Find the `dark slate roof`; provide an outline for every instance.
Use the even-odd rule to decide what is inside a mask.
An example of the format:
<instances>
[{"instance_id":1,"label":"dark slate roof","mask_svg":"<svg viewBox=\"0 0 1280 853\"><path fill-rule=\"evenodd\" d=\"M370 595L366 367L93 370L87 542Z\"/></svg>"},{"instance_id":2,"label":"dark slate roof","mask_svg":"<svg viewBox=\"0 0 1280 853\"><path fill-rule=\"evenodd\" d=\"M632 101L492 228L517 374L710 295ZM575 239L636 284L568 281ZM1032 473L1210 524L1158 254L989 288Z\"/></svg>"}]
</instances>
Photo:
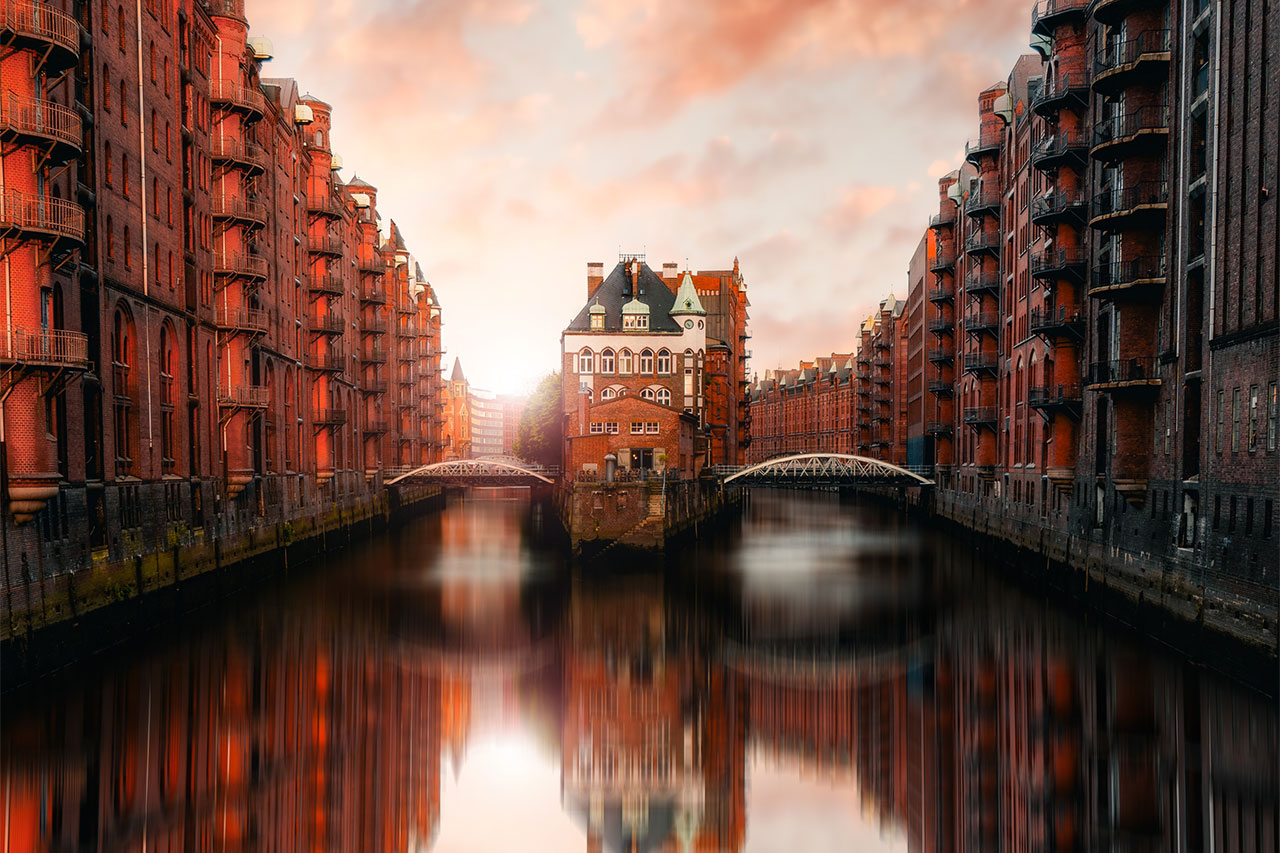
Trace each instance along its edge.
<instances>
[{"instance_id":1,"label":"dark slate roof","mask_svg":"<svg viewBox=\"0 0 1280 853\"><path fill-rule=\"evenodd\" d=\"M466 379L461 367L459 357L455 357L455 361L452 372L450 382L466 382Z\"/></svg>"},{"instance_id":2,"label":"dark slate roof","mask_svg":"<svg viewBox=\"0 0 1280 853\"><path fill-rule=\"evenodd\" d=\"M604 331L622 332L622 306L632 299L630 275L623 263L619 263L604 280L591 299L587 300L565 331L591 331L589 324L589 307L597 301L606 309ZM649 332L680 332L681 326L668 315L674 303L675 295L655 272L646 264L642 263L639 278L640 300L648 305L650 310Z\"/></svg>"},{"instance_id":3,"label":"dark slate roof","mask_svg":"<svg viewBox=\"0 0 1280 853\"><path fill-rule=\"evenodd\" d=\"M357 173L350 181L346 182L346 186L349 188L359 188L376 189L373 185L360 178Z\"/></svg>"}]
</instances>

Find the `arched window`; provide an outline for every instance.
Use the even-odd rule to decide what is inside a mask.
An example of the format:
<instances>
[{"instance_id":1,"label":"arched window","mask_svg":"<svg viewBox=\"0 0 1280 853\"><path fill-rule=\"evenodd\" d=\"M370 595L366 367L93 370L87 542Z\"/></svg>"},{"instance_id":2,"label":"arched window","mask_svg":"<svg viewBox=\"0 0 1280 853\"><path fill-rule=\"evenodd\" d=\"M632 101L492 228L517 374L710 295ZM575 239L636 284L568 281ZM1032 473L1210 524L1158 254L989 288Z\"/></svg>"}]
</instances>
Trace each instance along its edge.
<instances>
[{"instance_id":1,"label":"arched window","mask_svg":"<svg viewBox=\"0 0 1280 853\"><path fill-rule=\"evenodd\" d=\"M126 267L131 267L132 260L131 255L130 232L130 228L127 224L123 230L123 240L124 262Z\"/></svg>"},{"instance_id":2,"label":"arched window","mask_svg":"<svg viewBox=\"0 0 1280 853\"><path fill-rule=\"evenodd\" d=\"M616 398L617 393L613 387L607 387L601 390L601 400L608 400Z\"/></svg>"},{"instance_id":3,"label":"arched window","mask_svg":"<svg viewBox=\"0 0 1280 853\"><path fill-rule=\"evenodd\" d=\"M103 94L103 106L105 111L111 111L111 88L109 80L109 67L104 63L103 68L101 82L101 90ZM106 25L106 20L104 17L104 29Z\"/></svg>"},{"instance_id":4,"label":"arched window","mask_svg":"<svg viewBox=\"0 0 1280 853\"><path fill-rule=\"evenodd\" d=\"M173 473L176 468L176 455L175 418L174 407L176 398L175 379L178 359L176 333L167 321L161 328L159 345L160 399L160 438L162 462L162 473Z\"/></svg>"},{"instance_id":5,"label":"arched window","mask_svg":"<svg viewBox=\"0 0 1280 853\"><path fill-rule=\"evenodd\" d=\"M667 407L671 405L671 394L669 389L665 388L659 388L656 393L656 402Z\"/></svg>"},{"instance_id":6,"label":"arched window","mask_svg":"<svg viewBox=\"0 0 1280 853\"><path fill-rule=\"evenodd\" d=\"M123 302L117 308L113 317L111 346L112 360L112 388L114 400L113 415L115 454L117 473L132 475L135 470L134 449L136 445L136 417L132 402L135 388L134 366L137 360L132 318Z\"/></svg>"},{"instance_id":7,"label":"arched window","mask_svg":"<svg viewBox=\"0 0 1280 853\"><path fill-rule=\"evenodd\" d=\"M661 375L669 375L672 371L672 357L670 351L664 348L659 351L657 355L657 373Z\"/></svg>"},{"instance_id":8,"label":"arched window","mask_svg":"<svg viewBox=\"0 0 1280 853\"><path fill-rule=\"evenodd\" d=\"M578 355L578 372L581 374L592 374L594 371L594 353L588 348L583 348Z\"/></svg>"},{"instance_id":9,"label":"arched window","mask_svg":"<svg viewBox=\"0 0 1280 853\"><path fill-rule=\"evenodd\" d=\"M115 254L115 238L113 222L113 218L108 214L106 221L107 256L109 260L114 260Z\"/></svg>"},{"instance_id":10,"label":"arched window","mask_svg":"<svg viewBox=\"0 0 1280 853\"><path fill-rule=\"evenodd\" d=\"M633 355L630 350L625 348L619 353L618 360L618 373L621 375L630 375L633 371Z\"/></svg>"},{"instance_id":11,"label":"arched window","mask_svg":"<svg viewBox=\"0 0 1280 853\"><path fill-rule=\"evenodd\" d=\"M613 349L607 348L601 352L600 363L600 372L603 374L613 374L615 371L615 355Z\"/></svg>"},{"instance_id":12,"label":"arched window","mask_svg":"<svg viewBox=\"0 0 1280 853\"><path fill-rule=\"evenodd\" d=\"M113 186L114 167L111 143L107 140L104 144L104 159L105 183L109 186Z\"/></svg>"},{"instance_id":13,"label":"arched window","mask_svg":"<svg viewBox=\"0 0 1280 853\"><path fill-rule=\"evenodd\" d=\"M118 44L120 51L124 52L126 48L125 29L125 21L123 5L122 5L117 8L117 26Z\"/></svg>"},{"instance_id":14,"label":"arched window","mask_svg":"<svg viewBox=\"0 0 1280 853\"><path fill-rule=\"evenodd\" d=\"M642 399L651 401L655 400L656 395L653 388L644 388L641 393Z\"/></svg>"},{"instance_id":15,"label":"arched window","mask_svg":"<svg viewBox=\"0 0 1280 853\"><path fill-rule=\"evenodd\" d=\"M125 79L119 80L119 105L120 121L122 125L127 125L127 92Z\"/></svg>"},{"instance_id":16,"label":"arched window","mask_svg":"<svg viewBox=\"0 0 1280 853\"><path fill-rule=\"evenodd\" d=\"M639 360L639 370L641 374L650 375L654 372L654 355L651 349L646 349L641 352Z\"/></svg>"}]
</instances>

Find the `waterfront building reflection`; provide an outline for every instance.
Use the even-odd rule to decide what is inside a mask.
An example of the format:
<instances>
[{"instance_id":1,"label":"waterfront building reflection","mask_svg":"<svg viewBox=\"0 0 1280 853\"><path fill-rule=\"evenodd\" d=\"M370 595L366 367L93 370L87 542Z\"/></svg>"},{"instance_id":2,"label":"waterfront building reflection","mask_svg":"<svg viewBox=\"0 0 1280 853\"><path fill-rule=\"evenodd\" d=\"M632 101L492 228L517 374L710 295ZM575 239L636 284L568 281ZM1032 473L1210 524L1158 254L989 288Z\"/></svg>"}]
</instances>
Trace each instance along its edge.
<instances>
[{"instance_id":1,"label":"waterfront building reflection","mask_svg":"<svg viewBox=\"0 0 1280 853\"><path fill-rule=\"evenodd\" d=\"M155 638L5 696L0 779L5 800L3 836L9 850L424 850L482 836L474 806L443 807L476 745L517 736L559 781L560 812L539 819L568 829L588 851L787 850L789 793L828 786L838 807L816 819L812 849L848 849L850 838L911 851L1275 849L1277 842L1277 700L1007 584L966 547L872 508L838 503L834 496L760 492L738 532L691 547L676 566L567 567L537 535L527 505L517 500L467 500L297 578L287 578ZM525 849L559 849L528 825Z\"/></svg>"}]
</instances>

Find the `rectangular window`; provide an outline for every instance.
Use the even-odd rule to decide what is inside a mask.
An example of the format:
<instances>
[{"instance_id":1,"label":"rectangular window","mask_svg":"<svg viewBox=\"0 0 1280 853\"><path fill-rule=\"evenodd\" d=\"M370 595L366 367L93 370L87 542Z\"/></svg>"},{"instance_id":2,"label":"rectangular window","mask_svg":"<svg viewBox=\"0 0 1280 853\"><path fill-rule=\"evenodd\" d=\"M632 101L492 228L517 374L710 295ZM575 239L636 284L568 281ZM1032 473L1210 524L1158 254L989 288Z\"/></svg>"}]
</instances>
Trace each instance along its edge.
<instances>
[{"instance_id":1,"label":"rectangular window","mask_svg":"<svg viewBox=\"0 0 1280 853\"><path fill-rule=\"evenodd\" d=\"M589 430L591 435L604 434L604 424L601 422L591 422Z\"/></svg>"},{"instance_id":2,"label":"rectangular window","mask_svg":"<svg viewBox=\"0 0 1280 853\"><path fill-rule=\"evenodd\" d=\"M1216 430L1216 452L1221 454L1223 450L1224 428L1224 391L1220 390L1217 393Z\"/></svg>"},{"instance_id":3,"label":"rectangular window","mask_svg":"<svg viewBox=\"0 0 1280 853\"><path fill-rule=\"evenodd\" d=\"M1248 434L1248 449L1251 453L1257 449L1258 427L1258 406L1259 400L1258 385L1252 385L1249 391Z\"/></svg>"},{"instance_id":4,"label":"rectangular window","mask_svg":"<svg viewBox=\"0 0 1280 853\"><path fill-rule=\"evenodd\" d=\"M654 422L645 422L645 433L649 435L655 435L659 434L659 422Z\"/></svg>"},{"instance_id":5,"label":"rectangular window","mask_svg":"<svg viewBox=\"0 0 1280 853\"><path fill-rule=\"evenodd\" d=\"M605 429L606 434L613 435L619 434L619 426L618 422L606 422Z\"/></svg>"},{"instance_id":6,"label":"rectangular window","mask_svg":"<svg viewBox=\"0 0 1280 853\"><path fill-rule=\"evenodd\" d=\"M1241 392L1239 388L1233 389L1232 406L1232 421L1231 452L1236 453L1239 449L1240 427L1241 405Z\"/></svg>"},{"instance_id":7,"label":"rectangular window","mask_svg":"<svg viewBox=\"0 0 1280 853\"><path fill-rule=\"evenodd\" d=\"M630 433L633 435L640 435L644 434L644 426L643 422L631 422L630 429Z\"/></svg>"}]
</instances>

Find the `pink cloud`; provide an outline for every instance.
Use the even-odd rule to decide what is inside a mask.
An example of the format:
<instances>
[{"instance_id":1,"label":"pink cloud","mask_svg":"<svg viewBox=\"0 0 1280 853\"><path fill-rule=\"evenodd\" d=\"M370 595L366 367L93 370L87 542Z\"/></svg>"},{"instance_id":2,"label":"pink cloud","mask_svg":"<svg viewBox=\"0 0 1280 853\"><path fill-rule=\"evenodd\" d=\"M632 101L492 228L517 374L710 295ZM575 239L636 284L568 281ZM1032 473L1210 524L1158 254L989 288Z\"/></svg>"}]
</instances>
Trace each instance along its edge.
<instances>
[{"instance_id":1,"label":"pink cloud","mask_svg":"<svg viewBox=\"0 0 1280 853\"><path fill-rule=\"evenodd\" d=\"M896 187L856 184L846 189L839 200L828 208L822 218L823 225L830 231L837 234L849 234L868 222L877 214L896 200L899 194Z\"/></svg>"}]
</instances>

